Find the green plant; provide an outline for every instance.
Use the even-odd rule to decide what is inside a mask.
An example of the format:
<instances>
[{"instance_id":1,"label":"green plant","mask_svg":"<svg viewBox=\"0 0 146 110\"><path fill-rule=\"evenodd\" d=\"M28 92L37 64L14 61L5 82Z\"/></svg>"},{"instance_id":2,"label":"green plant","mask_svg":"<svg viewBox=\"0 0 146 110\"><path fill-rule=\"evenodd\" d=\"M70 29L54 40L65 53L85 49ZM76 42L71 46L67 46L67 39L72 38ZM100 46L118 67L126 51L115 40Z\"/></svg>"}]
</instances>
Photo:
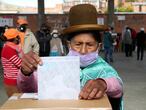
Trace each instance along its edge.
<instances>
[{"instance_id":1,"label":"green plant","mask_svg":"<svg viewBox=\"0 0 146 110\"><path fill-rule=\"evenodd\" d=\"M126 7L122 6L117 8L116 7L115 11L120 12L133 12L133 10L132 6L128 6Z\"/></svg>"},{"instance_id":2,"label":"green plant","mask_svg":"<svg viewBox=\"0 0 146 110\"><path fill-rule=\"evenodd\" d=\"M137 2L139 0L126 0L126 2Z\"/></svg>"}]
</instances>

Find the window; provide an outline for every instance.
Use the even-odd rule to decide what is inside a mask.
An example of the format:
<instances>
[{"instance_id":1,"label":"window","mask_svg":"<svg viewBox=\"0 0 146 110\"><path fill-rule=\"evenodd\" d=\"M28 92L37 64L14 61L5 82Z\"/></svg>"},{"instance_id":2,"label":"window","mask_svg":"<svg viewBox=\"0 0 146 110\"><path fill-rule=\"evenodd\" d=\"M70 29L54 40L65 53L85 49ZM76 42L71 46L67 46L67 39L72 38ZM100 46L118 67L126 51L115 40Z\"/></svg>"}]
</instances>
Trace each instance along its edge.
<instances>
[{"instance_id":1,"label":"window","mask_svg":"<svg viewBox=\"0 0 146 110\"><path fill-rule=\"evenodd\" d=\"M0 3L0 13L37 13L37 0L1 0Z\"/></svg>"}]
</instances>

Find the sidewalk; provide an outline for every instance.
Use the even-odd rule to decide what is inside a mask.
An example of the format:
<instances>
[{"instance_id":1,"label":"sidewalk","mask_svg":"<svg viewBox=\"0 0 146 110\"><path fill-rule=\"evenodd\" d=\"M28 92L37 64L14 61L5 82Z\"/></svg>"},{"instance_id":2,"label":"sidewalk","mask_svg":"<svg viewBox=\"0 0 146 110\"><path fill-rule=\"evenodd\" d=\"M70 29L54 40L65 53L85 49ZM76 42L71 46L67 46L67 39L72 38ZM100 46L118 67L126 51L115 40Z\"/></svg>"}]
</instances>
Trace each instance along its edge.
<instances>
[{"instance_id":1,"label":"sidewalk","mask_svg":"<svg viewBox=\"0 0 146 110\"><path fill-rule=\"evenodd\" d=\"M127 58L124 53L115 53L115 59L114 57L115 62L113 64L114 67L118 70L120 75L123 80L124 86L124 99L125 103L124 106L125 110L146 110L146 100L145 102L146 96L146 51L144 56L145 56L143 61L137 61L136 58L136 53L133 54L133 57L129 57Z\"/></svg>"}]
</instances>

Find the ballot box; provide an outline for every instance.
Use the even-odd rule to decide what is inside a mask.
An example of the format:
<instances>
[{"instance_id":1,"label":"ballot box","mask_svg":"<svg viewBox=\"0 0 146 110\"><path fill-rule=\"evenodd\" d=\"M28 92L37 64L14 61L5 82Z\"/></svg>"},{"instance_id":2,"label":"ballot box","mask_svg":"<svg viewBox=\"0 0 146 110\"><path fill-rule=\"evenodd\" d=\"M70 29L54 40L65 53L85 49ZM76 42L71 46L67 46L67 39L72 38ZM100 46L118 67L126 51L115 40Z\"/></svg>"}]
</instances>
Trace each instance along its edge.
<instances>
[{"instance_id":1,"label":"ballot box","mask_svg":"<svg viewBox=\"0 0 146 110\"><path fill-rule=\"evenodd\" d=\"M112 110L110 103L107 96L106 95L102 98L97 100L98 99L94 100L38 100L36 96L37 95L29 94L15 94L9 98L0 108L0 110Z\"/></svg>"}]
</instances>

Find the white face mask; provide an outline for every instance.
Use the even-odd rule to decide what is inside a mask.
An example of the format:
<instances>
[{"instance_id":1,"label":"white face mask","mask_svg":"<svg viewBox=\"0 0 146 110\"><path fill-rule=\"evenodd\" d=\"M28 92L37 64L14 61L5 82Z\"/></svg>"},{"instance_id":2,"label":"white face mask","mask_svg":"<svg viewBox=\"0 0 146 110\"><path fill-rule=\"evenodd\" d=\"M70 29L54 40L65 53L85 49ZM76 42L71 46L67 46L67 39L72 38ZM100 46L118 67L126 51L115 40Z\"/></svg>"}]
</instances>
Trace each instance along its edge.
<instances>
[{"instance_id":1,"label":"white face mask","mask_svg":"<svg viewBox=\"0 0 146 110\"><path fill-rule=\"evenodd\" d=\"M80 67L86 67L91 64L95 62L96 62L96 61L98 58L98 52L97 51L85 54L86 55L82 55L74 50L70 49L68 55L69 56L79 56L80 58Z\"/></svg>"},{"instance_id":2,"label":"white face mask","mask_svg":"<svg viewBox=\"0 0 146 110\"><path fill-rule=\"evenodd\" d=\"M129 28L127 31L130 32L131 32Z\"/></svg>"},{"instance_id":3,"label":"white face mask","mask_svg":"<svg viewBox=\"0 0 146 110\"><path fill-rule=\"evenodd\" d=\"M58 37L58 34L53 34L53 37L56 38Z\"/></svg>"}]
</instances>

